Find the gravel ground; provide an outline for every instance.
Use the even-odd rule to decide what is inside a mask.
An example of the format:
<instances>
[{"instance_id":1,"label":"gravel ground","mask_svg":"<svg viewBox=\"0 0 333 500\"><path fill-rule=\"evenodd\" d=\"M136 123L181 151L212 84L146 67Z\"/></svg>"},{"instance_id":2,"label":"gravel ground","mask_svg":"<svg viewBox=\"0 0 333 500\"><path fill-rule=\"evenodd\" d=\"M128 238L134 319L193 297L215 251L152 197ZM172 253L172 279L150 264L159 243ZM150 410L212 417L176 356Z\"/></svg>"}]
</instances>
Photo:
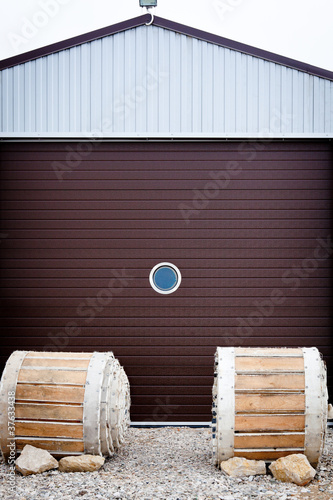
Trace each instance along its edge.
<instances>
[{"instance_id":1,"label":"gravel ground","mask_svg":"<svg viewBox=\"0 0 333 500\"><path fill-rule=\"evenodd\" d=\"M121 452L107 460L100 471L92 473L72 473L68 474L52 471L29 477L16 476L15 496L9 494L8 483L8 467L1 461L0 468L0 498L26 500L42 499L51 500L71 500L75 499L92 500L104 499L169 500L238 500L261 499L269 500L308 499L333 500L333 430L328 431L324 454L318 469L318 473L313 482L308 487L300 487L290 483L277 482L271 475L259 476L242 479L229 478L213 466L211 460L211 438L209 429L169 428L159 429L130 429Z\"/></svg>"}]
</instances>

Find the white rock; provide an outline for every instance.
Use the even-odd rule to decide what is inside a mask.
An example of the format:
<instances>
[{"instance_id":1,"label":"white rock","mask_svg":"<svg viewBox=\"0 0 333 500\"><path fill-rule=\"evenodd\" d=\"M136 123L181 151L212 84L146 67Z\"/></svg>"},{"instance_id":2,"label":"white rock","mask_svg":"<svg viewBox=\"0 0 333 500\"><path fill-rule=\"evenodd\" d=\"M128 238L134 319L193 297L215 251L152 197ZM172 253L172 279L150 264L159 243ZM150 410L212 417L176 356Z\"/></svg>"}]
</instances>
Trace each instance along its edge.
<instances>
[{"instance_id":1,"label":"white rock","mask_svg":"<svg viewBox=\"0 0 333 500\"><path fill-rule=\"evenodd\" d=\"M59 465L58 462L48 451L37 448L30 445L26 445L23 449L21 454L16 461L16 469L24 475L24 476L41 473L53 469L58 468Z\"/></svg>"},{"instance_id":2,"label":"white rock","mask_svg":"<svg viewBox=\"0 0 333 500\"><path fill-rule=\"evenodd\" d=\"M59 463L59 470L62 472L93 472L99 470L105 462L105 458L99 456L91 455L83 455L79 456L73 456L62 458Z\"/></svg>"},{"instance_id":3,"label":"white rock","mask_svg":"<svg viewBox=\"0 0 333 500\"><path fill-rule=\"evenodd\" d=\"M221 469L225 472L230 476L235 477L262 475L266 475L266 466L264 461L249 460L245 458L239 457L233 457L226 461L222 461L220 465Z\"/></svg>"},{"instance_id":4,"label":"white rock","mask_svg":"<svg viewBox=\"0 0 333 500\"><path fill-rule=\"evenodd\" d=\"M314 478L316 474L316 470L311 466L306 456L302 454L293 454L288 456L280 458L271 464L269 467L275 478L276 479L283 482L292 482L300 486L303 486L307 484Z\"/></svg>"}]
</instances>

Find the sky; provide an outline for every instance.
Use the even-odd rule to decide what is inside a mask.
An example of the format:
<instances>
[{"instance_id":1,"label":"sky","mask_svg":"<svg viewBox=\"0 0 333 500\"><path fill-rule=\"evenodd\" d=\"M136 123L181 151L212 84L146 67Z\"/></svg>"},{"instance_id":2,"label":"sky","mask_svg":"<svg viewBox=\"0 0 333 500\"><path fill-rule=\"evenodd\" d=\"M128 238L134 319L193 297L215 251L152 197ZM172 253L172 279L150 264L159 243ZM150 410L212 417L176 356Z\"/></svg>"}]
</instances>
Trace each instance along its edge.
<instances>
[{"instance_id":1,"label":"sky","mask_svg":"<svg viewBox=\"0 0 333 500\"><path fill-rule=\"evenodd\" d=\"M333 0L158 0L158 6L153 11L155 15L276 53L326 69L333 71ZM1 13L0 20L0 60L84 33L141 15L147 11L139 7L139 0L10 0L0 0Z\"/></svg>"}]
</instances>

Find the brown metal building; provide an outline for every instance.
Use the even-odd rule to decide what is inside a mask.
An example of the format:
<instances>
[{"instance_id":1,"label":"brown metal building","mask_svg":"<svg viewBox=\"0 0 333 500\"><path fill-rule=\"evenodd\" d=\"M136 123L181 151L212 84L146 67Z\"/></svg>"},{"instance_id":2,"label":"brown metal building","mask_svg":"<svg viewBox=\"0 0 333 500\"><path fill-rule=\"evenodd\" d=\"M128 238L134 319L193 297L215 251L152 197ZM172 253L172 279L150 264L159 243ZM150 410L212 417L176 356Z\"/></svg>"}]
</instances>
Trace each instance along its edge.
<instances>
[{"instance_id":1,"label":"brown metal building","mask_svg":"<svg viewBox=\"0 0 333 500\"><path fill-rule=\"evenodd\" d=\"M2 259L2 367L13 350L112 350L122 363L131 382L133 422L209 422L215 346L317 346L328 364L329 391L333 394L332 327L332 253L333 73L157 18L152 26L146 26L147 16L142 17L1 62L1 127L0 142L2 223L0 251ZM153 267L164 262L175 264L181 273L181 283L174 293L157 293L148 280Z\"/></svg>"}]
</instances>

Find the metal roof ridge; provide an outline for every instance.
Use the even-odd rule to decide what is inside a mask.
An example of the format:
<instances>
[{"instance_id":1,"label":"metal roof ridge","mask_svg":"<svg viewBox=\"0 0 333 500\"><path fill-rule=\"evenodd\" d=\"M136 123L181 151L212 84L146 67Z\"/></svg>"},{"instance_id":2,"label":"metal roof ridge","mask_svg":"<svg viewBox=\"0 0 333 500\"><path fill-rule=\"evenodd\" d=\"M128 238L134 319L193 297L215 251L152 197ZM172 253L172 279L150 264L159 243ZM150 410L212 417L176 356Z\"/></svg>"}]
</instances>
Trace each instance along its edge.
<instances>
[{"instance_id":1,"label":"metal roof ridge","mask_svg":"<svg viewBox=\"0 0 333 500\"><path fill-rule=\"evenodd\" d=\"M151 18L150 14L145 14L145 15L134 18L112 25L83 34L58 42L29 51L0 61L0 70L5 69L43 57L86 43L88 43L101 38L144 25Z\"/></svg>"},{"instance_id":2,"label":"metal roof ridge","mask_svg":"<svg viewBox=\"0 0 333 500\"><path fill-rule=\"evenodd\" d=\"M210 43L262 59L316 76L322 78L328 79L333 81L333 71L328 70L318 67L271 52L261 49L208 32L156 16L155 15L153 25L154 26L166 29ZM0 61L0 70L2 70L37 59L64 50L130 29L145 25L151 18L150 13L118 23L61 41L8 58Z\"/></svg>"},{"instance_id":3,"label":"metal roof ridge","mask_svg":"<svg viewBox=\"0 0 333 500\"><path fill-rule=\"evenodd\" d=\"M161 18L155 16L153 25L172 30L185 35L193 37L198 39L252 56L263 59L281 65L285 66L323 78L333 80L333 71L328 70L284 56L258 48L217 35L171 21Z\"/></svg>"}]
</instances>

